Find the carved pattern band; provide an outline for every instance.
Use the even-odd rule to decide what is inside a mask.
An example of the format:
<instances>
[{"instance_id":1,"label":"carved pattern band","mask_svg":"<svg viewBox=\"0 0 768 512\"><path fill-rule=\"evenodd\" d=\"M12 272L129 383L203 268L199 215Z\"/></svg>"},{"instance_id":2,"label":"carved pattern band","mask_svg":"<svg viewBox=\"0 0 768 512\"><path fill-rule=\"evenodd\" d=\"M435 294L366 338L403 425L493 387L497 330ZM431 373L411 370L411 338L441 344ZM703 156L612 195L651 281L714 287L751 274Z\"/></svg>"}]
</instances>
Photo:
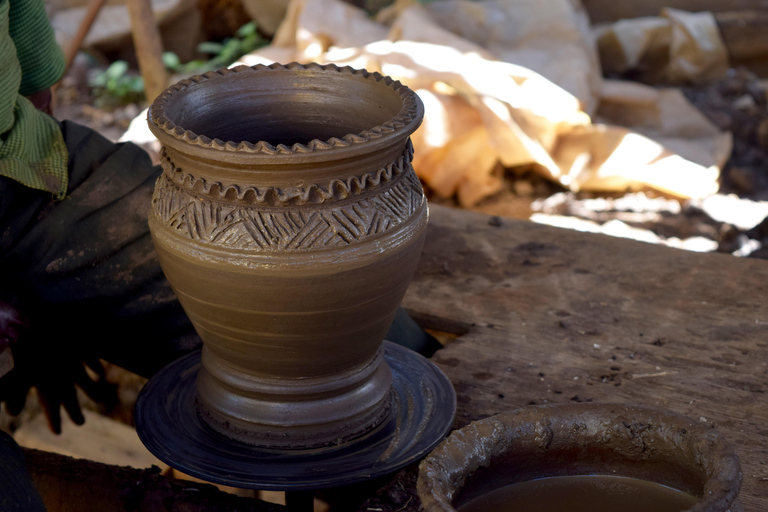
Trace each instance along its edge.
<instances>
[{"instance_id":1,"label":"carved pattern band","mask_svg":"<svg viewBox=\"0 0 768 512\"><path fill-rule=\"evenodd\" d=\"M284 65L276 63L270 65L240 66L212 71L185 79L173 85L156 98L149 110L149 121L171 137L189 144L218 150L268 154L299 154L317 151L332 151L355 144L365 143L402 129L419 117L419 102L414 92L399 82L375 72L371 73L363 69L355 69L349 66L339 67L334 64L323 65L312 63L304 65L295 62ZM166 116L166 108L173 97L190 88L237 73L267 74L284 71L321 71L351 76L358 76L371 81L382 83L400 96L402 103L402 107L399 113L387 122L356 134L347 134L341 138L333 137L325 141L315 139L306 144L296 143L289 147L283 144L273 145L265 141L254 142L244 141L223 141L217 138L212 139L202 134L197 134L178 125Z\"/></svg>"},{"instance_id":2,"label":"carved pattern band","mask_svg":"<svg viewBox=\"0 0 768 512\"><path fill-rule=\"evenodd\" d=\"M300 206L306 204L319 204L333 200L342 200L359 195L387 184L408 170L414 154L412 143L409 138L406 146L400 157L383 168L358 176L352 176L346 179L334 179L325 184L314 184L304 187L292 187L280 188L268 186L264 187L249 186L245 188L235 184L224 184L220 181L210 182L203 178L194 176L177 167L168 155L164 146L161 150L161 164L166 174L180 187L201 195L206 195L216 200L249 204L262 204L268 206Z\"/></svg>"},{"instance_id":3,"label":"carved pattern band","mask_svg":"<svg viewBox=\"0 0 768 512\"><path fill-rule=\"evenodd\" d=\"M252 206L211 200L175 183L165 172L159 177L151 204L156 218L178 235L210 245L246 250L275 251L307 250L350 245L390 230L407 221L423 207L426 200L420 183L411 166L409 157L402 171L387 180L388 184L377 188L376 193L363 195L355 200L329 204L319 208L310 205L292 208L266 209L257 204Z\"/></svg>"}]
</instances>

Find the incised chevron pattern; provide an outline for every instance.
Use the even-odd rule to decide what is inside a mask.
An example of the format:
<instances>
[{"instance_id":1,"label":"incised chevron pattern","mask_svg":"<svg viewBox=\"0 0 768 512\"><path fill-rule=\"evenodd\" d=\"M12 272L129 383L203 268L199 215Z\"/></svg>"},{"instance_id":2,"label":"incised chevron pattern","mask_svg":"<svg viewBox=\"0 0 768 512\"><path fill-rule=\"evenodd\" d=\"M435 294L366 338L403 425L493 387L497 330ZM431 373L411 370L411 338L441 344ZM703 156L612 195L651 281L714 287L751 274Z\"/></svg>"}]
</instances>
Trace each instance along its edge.
<instances>
[{"instance_id":1,"label":"incised chevron pattern","mask_svg":"<svg viewBox=\"0 0 768 512\"><path fill-rule=\"evenodd\" d=\"M188 190L181 188L164 174L158 179L153 199L154 212L163 223L179 235L208 244L230 248L270 251L297 251L349 245L387 231L403 223L421 208L425 200L421 184L409 165L409 170L387 185L353 200L320 205L291 206L276 208L230 204L201 197Z\"/></svg>"}]
</instances>

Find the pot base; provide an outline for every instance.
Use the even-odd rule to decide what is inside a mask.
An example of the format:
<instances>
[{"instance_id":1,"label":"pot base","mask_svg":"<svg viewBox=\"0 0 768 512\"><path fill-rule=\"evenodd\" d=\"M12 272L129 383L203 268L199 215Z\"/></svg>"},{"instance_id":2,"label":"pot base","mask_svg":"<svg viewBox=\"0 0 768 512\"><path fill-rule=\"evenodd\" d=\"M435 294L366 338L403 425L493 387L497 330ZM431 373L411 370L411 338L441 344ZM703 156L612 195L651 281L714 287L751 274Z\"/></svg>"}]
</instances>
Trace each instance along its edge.
<instances>
[{"instance_id":1,"label":"pot base","mask_svg":"<svg viewBox=\"0 0 768 512\"><path fill-rule=\"evenodd\" d=\"M374 429L361 436L340 444L305 450L267 448L248 445L223 436L210 428L200 416L195 405L197 373L200 367L200 352L195 352L176 361L159 372L143 389L136 404L135 417L136 429L143 443L159 459L182 472L207 481L234 487L269 490L303 490L333 487L362 481L393 472L419 459L440 443L451 428L456 408L456 397L449 380L435 365L415 352L395 344L384 341L384 357L392 372L392 405L389 416Z\"/></svg>"}]
</instances>

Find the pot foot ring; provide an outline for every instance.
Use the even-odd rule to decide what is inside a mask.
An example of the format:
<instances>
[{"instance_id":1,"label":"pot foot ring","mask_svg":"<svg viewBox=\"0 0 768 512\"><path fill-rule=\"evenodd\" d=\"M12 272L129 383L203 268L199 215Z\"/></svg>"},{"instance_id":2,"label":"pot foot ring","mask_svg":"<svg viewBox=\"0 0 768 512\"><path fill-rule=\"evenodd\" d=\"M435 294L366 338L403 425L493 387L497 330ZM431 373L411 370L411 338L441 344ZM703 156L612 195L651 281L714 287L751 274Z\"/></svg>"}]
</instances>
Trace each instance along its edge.
<instances>
[{"instance_id":1,"label":"pot foot ring","mask_svg":"<svg viewBox=\"0 0 768 512\"><path fill-rule=\"evenodd\" d=\"M388 418L368 433L342 444L303 450L266 448L247 445L221 435L210 428L200 417L195 403L197 374L200 367L200 352L196 351L174 362L155 375L143 389L137 401L135 413L136 429L143 443L157 458L183 473L211 482L239 488L271 490L294 490L328 488L360 482L390 473L420 459L441 442L452 426L456 408L456 397L449 380L433 363L407 348L384 341L385 359L392 372L393 405Z\"/></svg>"}]
</instances>

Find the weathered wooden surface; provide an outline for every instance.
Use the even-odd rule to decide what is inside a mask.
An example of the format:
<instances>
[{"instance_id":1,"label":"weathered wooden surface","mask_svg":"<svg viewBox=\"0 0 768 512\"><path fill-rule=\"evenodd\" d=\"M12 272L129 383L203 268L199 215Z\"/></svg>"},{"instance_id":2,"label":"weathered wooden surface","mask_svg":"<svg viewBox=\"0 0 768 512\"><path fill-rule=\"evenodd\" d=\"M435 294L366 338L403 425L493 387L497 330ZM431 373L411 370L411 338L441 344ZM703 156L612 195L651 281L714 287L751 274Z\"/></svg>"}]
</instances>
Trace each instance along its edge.
<instances>
[{"instance_id":1,"label":"weathered wooden surface","mask_svg":"<svg viewBox=\"0 0 768 512\"><path fill-rule=\"evenodd\" d=\"M530 404L593 400L655 405L681 413L719 429L735 445L745 471L741 500L747 512L768 511L768 300L768 262L714 254L697 254L598 235L586 234L433 206L425 249L404 304L423 326L459 334L459 338L432 358L452 380L458 395L457 429L476 419ZM56 457L54 461L27 452L30 468L45 500L56 499L59 504L93 501L99 510L124 510L126 499L155 500L157 511L174 500L207 489L204 502L189 503L189 510L236 510L262 510L267 505L222 494L210 486L170 482L148 472ZM367 512L418 511L419 502L414 492L416 475L413 466L401 472L358 509Z\"/></svg>"},{"instance_id":2,"label":"weathered wooden surface","mask_svg":"<svg viewBox=\"0 0 768 512\"><path fill-rule=\"evenodd\" d=\"M572 401L609 401L657 406L681 413L719 429L736 447L744 472L741 500L747 512L768 511L768 300L768 261L735 258L729 255L692 253L626 240L576 232L432 206L427 240L421 262L403 305L425 326L463 335L432 358L453 382L458 398L457 428L480 418L530 404L561 403ZM418 510L418 502L412 499L413 471L403 472L360 510Z\"/></svg>"},{"instance_id":3,"label":"weathered wooden surface","mask_svg":"<svg viewBox=\"0 0 768 512\"><path fill-rule=\"evenodd\" d=\"M242 498L222 492L212 485L166 478L160 475L159 469L138 469L104 464L31 449L24 449L24 454L32 479L44 502L48 512L124 512L128 511L161 512L284 512L285 507L249 498Z\"/></svg>"}]
</instances>

